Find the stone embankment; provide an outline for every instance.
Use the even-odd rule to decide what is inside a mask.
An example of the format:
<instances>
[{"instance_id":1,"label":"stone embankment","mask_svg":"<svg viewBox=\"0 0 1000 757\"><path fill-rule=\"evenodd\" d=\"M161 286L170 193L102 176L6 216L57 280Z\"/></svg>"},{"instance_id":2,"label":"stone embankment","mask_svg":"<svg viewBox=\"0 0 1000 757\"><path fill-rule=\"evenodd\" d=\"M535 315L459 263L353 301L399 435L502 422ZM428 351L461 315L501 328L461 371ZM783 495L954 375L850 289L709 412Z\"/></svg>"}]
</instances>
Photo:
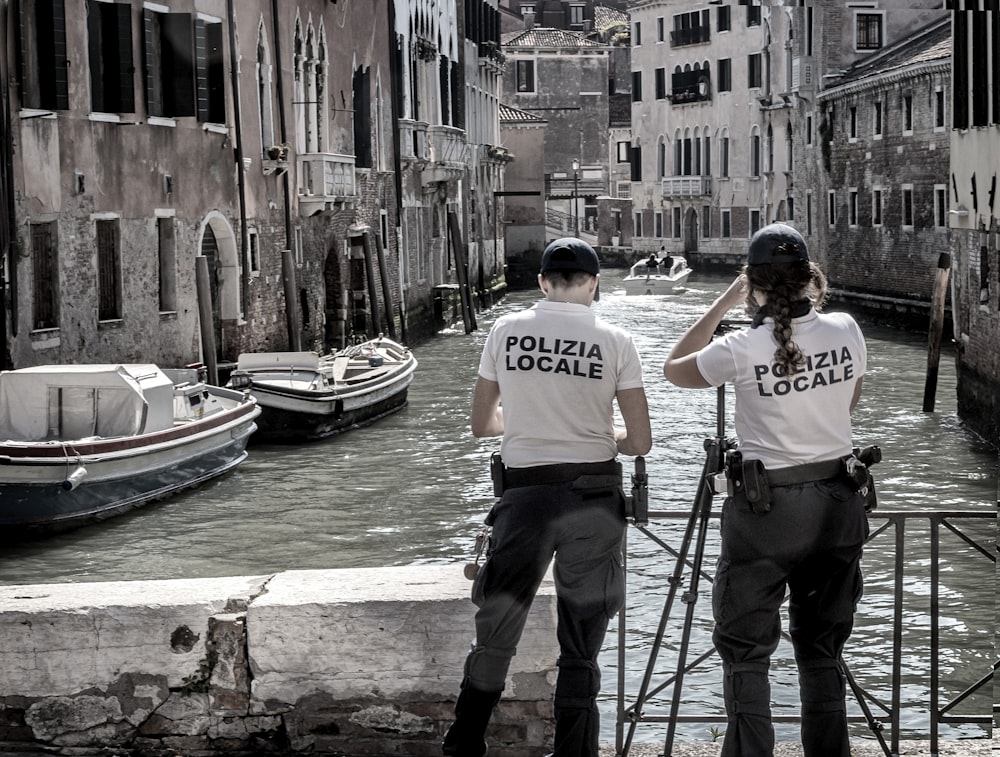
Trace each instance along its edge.
<instances>
[{"instance_id":1,"label":"stone embankment","mask_svg":"<svg viewBox=\"0 0 1000 757\"><path fill-rule=\"evenodd\" d=\"M69 757L233 757L298 754L427 756L440 754L440 740L451 719L464 659L473 631L473 607L460 565L289 572L268 576L184 580L0 586L0 755L48 754ZM555 636L556 609L553 586L547 581L535 601L490 732L491 757L537 757L547 752L552 739L551 708L557 651ZM989 754L989 740L945 743L939 755L970 757ZM676 744L671 757L707 757L719 754L719 744ZM663 744L633 744L631 757L659 757ZM858 742L856 757L882 755L874 741ZM903 755L929 754L925 743L904 742ZM780 757L798 757L801 747L780 744ZM601 755L615 754L609 745Z\"/></svg>"},{"instance_id":2,"label":"stone embankment","mask_svg":"<svg viewBox=\"0 0 1000 757\"><path fill-rule=\"evenodd\" d=\"M41 752L66 755L175 755L179 756L320 753L347 755L439 755L441 736L450 720L474 626L469 583L458 566L291 572L268 576L187 580L0 586L0 754ZM492 734L502 743L490 755L521 757L540 754L551 738L549 723L556 657L554 592L547 584L536 600L514 662Z\"/></svg>"}]
</instances>

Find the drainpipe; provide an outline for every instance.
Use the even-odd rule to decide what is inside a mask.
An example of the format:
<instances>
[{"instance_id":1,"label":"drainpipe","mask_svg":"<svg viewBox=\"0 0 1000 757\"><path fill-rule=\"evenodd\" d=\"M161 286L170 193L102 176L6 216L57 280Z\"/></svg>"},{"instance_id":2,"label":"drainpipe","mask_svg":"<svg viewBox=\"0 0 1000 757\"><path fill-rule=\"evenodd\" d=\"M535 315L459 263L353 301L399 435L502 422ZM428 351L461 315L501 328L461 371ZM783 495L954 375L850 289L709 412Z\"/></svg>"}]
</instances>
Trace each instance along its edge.
<instances>
[{"instance_id":1,"label":"drainpipe","mask_svg":"<svg viewBox=\"0 0 1000 757\"><path fill-rule=\"evenodd\" d=\"M12 337L18 334L17 305L17 270L16 209L14 197L13 162L13 136L10 106L9 76L6 65L10 59L4 59L0 74L0 144L2 148L0 159L0 256L6 258L11 279L7 282L3 280L3 266L0 264L0 367L7 368L13 367L9 357L9 345L7 339L8 310L10 314L10 328ZM3 3L4 16L0 31L5 40L9 29L9 3Z\"/></svg>"},{"instance_id":2,"label":"drainpipe","mask_svg":"<svg viewBox=\"0 0 1000 757\"><path fill-rule=\"evenodd\" d=\"M396 23L395 0L389 0L388 5L389 47L389 73L392 95L390 99L393 128L393 163L396 212L395 224L397 249L401 244L402 212L403 194L399 120L400 116L399 100L402 84L397 75L400 63L400 52L398 48L398 38L395 27ZM400 294L399 309L400 325L403 341L407 341L406 312L405 304L406 298L406 291L400 270Z\"/></svg>"},{"instance_id":3,"label":"drainpipe","mask_svg":"<svg viewBox=\"0 0 1000 757\"><path fill-rule=\"evenodd\" d=\"M237 167L238 194L240 221L240 264L236 267L239 272L247 263L248 228L246 206L245 167L243 156L241 113L239 94L239 65L237 52L233 0L227 0L227 9L229 33L231 84L233 104L234 131L235 135L234 146L234 156ZM245 271L240 280L241 298L241 314L245 316L245 309L249 299L248 278Z\"/></svg>"},{"instance_id":4,"label":"drainpipe","mask_svg":"<svg viewBox=\"0 0 1000 757\"><path fill-rule=\"evenodd\" d=\"M289 182L290 171L286 171L281 178L284 202L284 216L286 243L283 258L283 276L286 280L285 288L286 304L286 320L290 351L301 351L301 340L296 318L299 309L295 281L287 282L288 275L294 276L294 268L291 251L293 247L293 234L291 218L291 206ZM279 23L278 0L272 0L271 4L272 22L274 33L275 64L277 69L276 84L278 107L280 142L288 145L286 120L281 47L281 32Z\"/></svg>"}]
</instances>

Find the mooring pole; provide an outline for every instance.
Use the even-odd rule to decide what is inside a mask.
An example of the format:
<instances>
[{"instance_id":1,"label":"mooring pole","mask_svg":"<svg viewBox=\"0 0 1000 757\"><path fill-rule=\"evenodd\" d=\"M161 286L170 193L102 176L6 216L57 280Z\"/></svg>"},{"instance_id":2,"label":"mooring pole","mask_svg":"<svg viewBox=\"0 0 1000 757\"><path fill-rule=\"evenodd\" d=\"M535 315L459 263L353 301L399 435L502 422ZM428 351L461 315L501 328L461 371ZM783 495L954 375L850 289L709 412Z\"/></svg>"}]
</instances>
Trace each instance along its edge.
<instances>
[{"instance_id":1,"label":"mooring pole","mask_svg":"<svg viewBox=\"0 0 1000 757\"><path fill-rule=\"evenodd\" d=\"M923 403L923 412L932 412L935 406L936 390L940 357L941 341L948 281L951 263L951 257L949 253L942 253L939 257L931 306L929 330L928 363Z\"/></svg>"}]
</instances>

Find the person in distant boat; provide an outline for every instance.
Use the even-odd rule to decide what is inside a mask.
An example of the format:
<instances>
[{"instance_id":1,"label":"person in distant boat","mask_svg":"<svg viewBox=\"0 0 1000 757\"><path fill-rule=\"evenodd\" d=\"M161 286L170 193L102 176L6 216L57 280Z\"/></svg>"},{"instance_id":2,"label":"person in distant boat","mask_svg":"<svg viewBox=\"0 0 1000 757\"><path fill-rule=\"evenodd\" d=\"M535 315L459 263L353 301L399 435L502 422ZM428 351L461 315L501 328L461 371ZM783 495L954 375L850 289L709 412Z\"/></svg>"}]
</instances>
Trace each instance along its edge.
<instances>
[{"instance_id":1,"label":"person in distant boat","mask_svg":"<svg viewBox=\"0 0 1000 757\"><path fill-rule=\"evenodd\" d=\"M657 257L655 253L651 253L646 261L646 267L649 269L654 270L658 267L659 263Z\"/></svg>"},{"instance_id":2,"label":"person in distant boat","mask_svg":"<svg viewBox=\"0 0 1000 757\"><path fill-rule=\"evenodd\" d=\"M486 561L476 575L472 590L476 637L466 659L453 722L443 740L443 754L459 757L481 757L488 752L484 734L499 699L534 596L554 557L553 573L558 601L558 673L554 701L554 757L598 757L599 715L596 703L601 678L598 659L609 621L624 602L624 578L621 548L625 525L621 468L616 455L644 455L651 448L651 431L640 357L631 334L596 317L590 305L598 296L599 260L593 247L577 238L561 238L544 249L538 281L545 298L527 310L499 317L489 333L482 354L471 407L471 429L476 438L501 436L500 453L491 466L498 499L486 519L490 532ZM620 411L625 427L614 427L614 403Z\"/></svg>"},{"instance_id":3,"label":"person in distant boat","mask_svg":"<svg viewBox=\"0 0 1000 757\"><path fill-rule=\"evenodd\" d=\"M665 378L679 387L708 388L732 382L735 389L734 423L739 446L727 458L728 495L722 507L721 546L713 589L714 641L724 668L723 692L728 719L721 757L770 757L774 749L768 669L781 632L780 608L787 590L790 634L798 668L801 709L801 738L805 757L850 757L841 653L852 630L854 613L863 588L859 562L869 529L864 500L869 482L866 466L853 454L851 412L860 398L867 359L865 339L855 320L845 313L820 313L827 287L824 273L810 261L805 241L793 227L771 223L751 237L745 269L673 347L663 366ZM750 328L713 337L725 315L742 302L753 317Z\"/></svg>"}]
</instances>

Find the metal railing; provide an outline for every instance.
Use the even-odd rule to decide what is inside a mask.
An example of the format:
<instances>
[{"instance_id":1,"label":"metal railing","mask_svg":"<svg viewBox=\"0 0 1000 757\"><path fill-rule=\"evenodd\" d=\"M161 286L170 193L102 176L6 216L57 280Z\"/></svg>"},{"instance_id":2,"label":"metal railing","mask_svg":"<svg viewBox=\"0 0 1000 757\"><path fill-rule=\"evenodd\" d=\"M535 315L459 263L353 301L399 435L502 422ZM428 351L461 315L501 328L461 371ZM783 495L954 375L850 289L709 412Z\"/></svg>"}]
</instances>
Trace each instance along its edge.
<instances>
[{"instance_id":1,"label":"metal railing","mask_svg":"<svg viewBox=\"0 0 1000 757\"><path fill-rule=\"evenodd\" d=\"M892 631L887 656L892 660L887 680L888 702L884 702L861 686L845 660L844 667L850 693L862 714L849 716L849 721L866 723L887 756L898 754L904 711L925 708L930 719L929 733L931 753L937 755L941 724L977 724L987 728L992 721L992 713L960 714L955 710L978 692L992 702L990 684L997 669L996 661L953 697L946 697L941 690L956 681L944 679L941 655L955 649L942 647L941 583L941 536L953 536L966 548L966 556L996 564L996 513L991 511L874 511L868 515L873 526L865 552L878 545L880 558L892 554L892 597L885 596L883 587L865 582L865 600L892 607ZM682 703L684 679L696 669L714 663L721 683L721 665L711 644L689 663L691 627L701 581L708 595L713 577L702 566L708 522L719 515L712 512L712 494L707 480L715 466L706 461L705 473L700 481L694 507L689 511L649 511L650 522L688 519L683 539L675 548L644 524L635 528L675 559L673 573L665 579L668 591L640 686L630 702L626 684L627 608L623 607L619 615L618 644L618 711L616 733L616 755L627 755L640 724L667 724L664 753L670 755L678 723L725 723L726 712L685 712ZM903 686L905 617L926 612L929 629L925 668L928 672L926 702L913 702L912 690L904 708ZM682 629L675 667L665 674L657 671L659 654L667 636L675 600L683 605ZM928 551L916 561L908 552L907 525L926 522L929 532L924 539L909 541ZM926 581L927 610L907 602L905 587L916 580ZM646 712L647 705L667 694L671 695L666 714ZM966 532L978 522L990 521L977 537ZM858 610L855 637L866 619L864 604ZM776 715L774 722L799 723L798 716ZM912 667L919 650L906 649L907 665ZM881 544L888 533L893 536L891 553ZM706 441L710 460L720 442ZM864 677L870 683L875 677L870 665ZM995 575L991 565L987 578L991 586ZM875 645L866 644L865 652L872 655ZM848 641L847 655L858 648ZM872 616L873 621L884 621L883 615ZM667 675L660 683L654 681L658 675Z\"/></svg>"}]
</instances>

